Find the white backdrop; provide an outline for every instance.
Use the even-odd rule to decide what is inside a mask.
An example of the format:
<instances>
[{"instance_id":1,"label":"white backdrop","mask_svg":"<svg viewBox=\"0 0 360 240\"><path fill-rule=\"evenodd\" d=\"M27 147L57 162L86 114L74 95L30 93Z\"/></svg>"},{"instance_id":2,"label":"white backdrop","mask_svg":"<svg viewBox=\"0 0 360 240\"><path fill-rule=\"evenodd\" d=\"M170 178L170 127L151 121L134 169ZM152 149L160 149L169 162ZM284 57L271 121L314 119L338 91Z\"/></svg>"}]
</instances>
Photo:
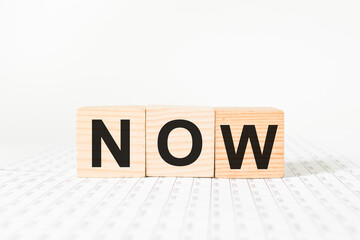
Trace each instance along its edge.
<instances>
[{"instance_id":1,"label":"white backdrop","mask_svg":"<svg viewBox=\"0 0 360 240\"><path fill-rule=\"evenodd\" d=\"M147 1L35 0L0 0L0 103L1 161L18 159L54 146L75 144L75 112L77 107L92 105L137 105L160 104L227 106L273 106L285 110L287 134L301 134L331 145L346 155L356 155L359 142L360 126L360 99L359 95L360 67L360 2L355 0L334 1L324 0L283 1L249 0L234 1L164 0Z\"/></svg>"}]
</instances>

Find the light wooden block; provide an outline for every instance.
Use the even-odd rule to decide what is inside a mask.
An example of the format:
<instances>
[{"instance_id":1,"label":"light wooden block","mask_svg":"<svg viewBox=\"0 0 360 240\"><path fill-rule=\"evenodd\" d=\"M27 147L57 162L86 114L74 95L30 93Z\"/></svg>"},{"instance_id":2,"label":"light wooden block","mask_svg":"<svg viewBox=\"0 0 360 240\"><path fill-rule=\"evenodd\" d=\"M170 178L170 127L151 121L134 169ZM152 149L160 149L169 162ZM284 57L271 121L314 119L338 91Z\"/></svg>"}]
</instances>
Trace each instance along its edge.
<instances>
[{"instance_id":1,"label":"light wooden block","mask_svg":"<svg viewBox=\"0 0 360 240\"><path fill-rule=\"evenodd\" d=\"M131 106L114 106L112 107L87 107L78 109L77 114L77 173L78 177L145 177L145 107ZM121 143L121 120L129 120L130 131L130 137L128 138L130 141L130 167L120 167L102 138L101 143L101 167L92 167L92 120L102 120L117 145L120 149Z\"/></svg>"},{"instance_id":2,"label":"light wooden block","mask_svg":"<svg viewBox=\"0 0 360 240\"><path fill-rule=\"evenodd\" d=\"M278 178L284 176L284 115L283 111L273 108L234 108L215 108L215 172L215 177L220 178ZM243 131L244 125L255 125L261 151L263 154L265 140L268 132L269 125L276 125L277 127L269 162L267 169L258 169L255 160L250 139L248 139L245 152L243 157L243 161L240 169L231 169L230 166L227 152L224 141L221 125L226 125L230 126L234 148L234 151L237 152L241 135Z\"/></svg>"},{"instance_id":3,"label":"light wooden block","mask_svg":"<svg viewBox=\"0 0 360 240\"><path fill-rule=\"evenodd\" d=\"M214 177L214 123L215 117L213 108L203 107L178 107L156 106L151 106L146 109L146 176L167 176L190 177ZM201 134L202 143L202 147L197 159L189 165L183 166L175 166L165 161L159 152L159 148L158 144L160 132L166 124L175 120L185 120L195 124ZM173 129L168 136L168 151L173 157L181 159L189 156L192 151L192 146L198 142L194 143L192 136L188 130L181 127Z\"/></svg>"}]
</instances>

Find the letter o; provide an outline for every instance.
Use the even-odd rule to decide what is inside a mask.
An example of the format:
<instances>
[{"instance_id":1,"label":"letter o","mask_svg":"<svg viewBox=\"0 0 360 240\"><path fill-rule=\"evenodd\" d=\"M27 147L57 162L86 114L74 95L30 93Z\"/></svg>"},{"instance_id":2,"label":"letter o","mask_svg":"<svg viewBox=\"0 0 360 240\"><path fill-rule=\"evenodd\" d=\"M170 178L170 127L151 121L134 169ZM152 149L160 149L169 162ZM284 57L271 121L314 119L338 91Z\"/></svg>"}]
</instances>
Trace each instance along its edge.
<instances>
[{"instance_id":1,"label":"letter o","mask_svg":"<svg viewBox=\"0 0 360 240\"><path fill-rule=\"evenodd\" d=\"M196 161L200 154L202 150L202 138L201 133L198 127L193 123L189 121L185 120L172 120L164 125L161 129L158 136L158 150L160 155L164 161L171 165L176 166L184 166L189 165ZM168 138L171 131L176 128L184 128L189 131L192 137L192 148L190 152L186 157L180 158L175 157L169 152L168 143Z\"/></svg>"}]
</instances>

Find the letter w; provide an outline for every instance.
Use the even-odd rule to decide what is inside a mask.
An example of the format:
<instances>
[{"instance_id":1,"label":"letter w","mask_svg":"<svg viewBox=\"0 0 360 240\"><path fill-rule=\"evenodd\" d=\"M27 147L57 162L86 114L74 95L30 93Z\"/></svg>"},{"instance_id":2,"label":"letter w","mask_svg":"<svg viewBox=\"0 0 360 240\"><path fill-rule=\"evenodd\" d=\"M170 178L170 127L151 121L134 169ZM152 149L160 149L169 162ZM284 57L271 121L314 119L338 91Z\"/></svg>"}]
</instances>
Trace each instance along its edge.
<instances>
[{"instance_id":1,"label":"letter w","mask_svg":"<svg viewBox=\"0 0 360 240\"><path fill-rule=\"evenodd\" d=\"M231 169L241 169L242 164L247 144L249 138L251 143L251 144L257 167L257 169L267 169L269 162L277 130L278 125L269 125L266 138L264 148L262 153L260 147L255 125L244 125L240 139L237 151L236 153L231 132L229 125L221 125L221 129L228 158L229 163Z\"/></svg>"},{"instance_id":2,"label":"letter w","mask_svg":"<svg viewBox=\"0 0 360 240\"><path fill-rule=\"evenodd\" d=\"M101 138L104 141L111 153L114 157L120 167L130 167L130 120L121 120L121 151L120 149L104 124L102 120L92 120L92 167L101 167Z\"/></svg>"}]
</instances>

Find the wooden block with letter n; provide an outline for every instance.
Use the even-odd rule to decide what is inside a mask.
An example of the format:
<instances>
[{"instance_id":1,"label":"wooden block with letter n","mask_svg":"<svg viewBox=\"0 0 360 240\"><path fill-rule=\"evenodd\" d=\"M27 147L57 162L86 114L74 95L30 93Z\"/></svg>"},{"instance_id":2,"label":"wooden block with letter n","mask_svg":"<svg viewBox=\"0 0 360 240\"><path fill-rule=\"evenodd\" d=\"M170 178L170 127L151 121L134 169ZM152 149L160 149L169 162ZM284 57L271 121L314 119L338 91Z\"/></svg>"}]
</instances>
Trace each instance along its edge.
<instances>
[{"instance_id":1,"label":"wooden block with letter n","mask_svg":"<svg viewBox=\"0 0 360 240\"><path fill-rule=\"evenodd\" d=\"M129 106L115 106L113 107L86 107L78 109L77 114L77 173L78 177L145 177L145 107Z\"/></svg>"},{"instance_id":2,"label":"wooden block with letter n","mask_svg":"<svg viewBox=\"0 0 360 240\"><path fill-rule=\"evenodd\" d=\"M284 115L283 111L273 108L236 108L226 107L215 109L216 138L215 143L215 177L222 178L275 178L284 176Z\"/></svg>"},{"instance_id":3,"label":"wooden block with letter n","mask_svg":"<svg viewBox=\"0 0 360 240\"><path fill-rule=\"evenodd\" d=\"M214 109L206 107L178 107L156 106L151 106L146 109L146 176L167 176L190 177L214 177Z\"/></svg>"}]
</instances>

